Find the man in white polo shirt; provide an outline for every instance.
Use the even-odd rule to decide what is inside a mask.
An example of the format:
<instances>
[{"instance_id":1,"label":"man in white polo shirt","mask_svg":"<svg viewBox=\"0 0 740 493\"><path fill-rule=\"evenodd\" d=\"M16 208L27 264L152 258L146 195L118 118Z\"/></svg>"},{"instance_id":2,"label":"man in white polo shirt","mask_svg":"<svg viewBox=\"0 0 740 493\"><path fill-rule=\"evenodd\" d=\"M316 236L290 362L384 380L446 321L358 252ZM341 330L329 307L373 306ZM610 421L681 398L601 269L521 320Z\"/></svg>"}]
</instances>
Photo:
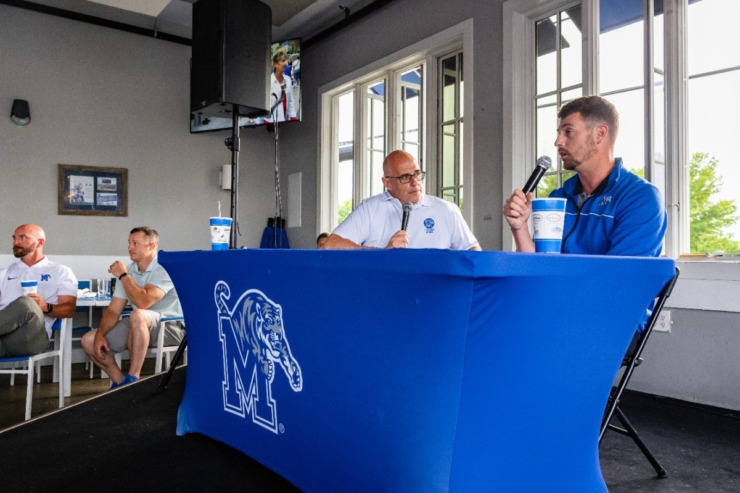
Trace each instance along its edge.
<instances>
[{"instance_id":1,"label":"man in white polo shirt","mask_svg":"<svg viewBox=\"0 0 740 493\"><path fill-rule=\"evenodd\" d=\"M39 354L48 348L54 321L58 318L68 318L73 316L76 308L77 280L70 268L50 261L43 252L46 241L45 232L40 226L33 224L25 224L16 228L13 237L13 253L17 260L4 269L0 270L0 357L21 356ZM37 292L24 295L21 281L37 281Z\"/></svg>"},{"instance_id":2,"label":"man in white polo shirt","mask_svg":"<svg viewBox=\"0 0 740 493\"><path fill-rule=\"evenodd\" d=\"M424 175L413 156L405 151L396 150L390 153L383 162L384 176L382 180L387 191L364 200L331 234L324 245L325 249L373 248L432 248L462 250L481 250L477 240L465 222L460 211L456 205L437 197L424 194L422 186ZM413 207L409 216L408 226L406 230L401 229L403 214L402 203L410 202Z\"/></svg>"}]
</instances>

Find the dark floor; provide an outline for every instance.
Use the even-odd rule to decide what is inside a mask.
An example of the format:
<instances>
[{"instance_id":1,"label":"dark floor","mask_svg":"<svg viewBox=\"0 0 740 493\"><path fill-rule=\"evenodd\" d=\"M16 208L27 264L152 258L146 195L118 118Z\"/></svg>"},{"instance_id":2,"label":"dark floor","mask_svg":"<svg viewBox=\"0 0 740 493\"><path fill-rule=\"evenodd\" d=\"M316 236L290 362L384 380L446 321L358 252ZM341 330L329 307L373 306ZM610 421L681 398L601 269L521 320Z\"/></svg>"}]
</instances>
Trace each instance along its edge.
<instances>
[{"instance_id":1,"label":"dark floor","mask_svg":"<svg viewBox=\"0 0 740 493\"><path fill-rule=\"evenodd\" d=\"M602 470L610 493L625 492L635 493L648 492L740 492L740 413L636 393L625 393L622 407L645 441L668 472L668 479L656 479L654 470L631 439L613 432L608 432L600 448ZM9 387L9 377L4 375L0 377L0 430L22 422L24 413L25 383L21 377L13 388ZM109 380L99 378L99 371L91 381L83 364L74 364L73 369L72 397L66 400L66 406L96 396L108 389ZM42 374L44 383L36 385L34 392L33 418L57 408L56 384L50 384L50 369L46 368ZM153 364L148 359L144 374L151 375ZM204 437L199 437L204 441L210 441Z\"/></svg>"},{"instance_id":2,"label":"dark floor","mask_svg":"<svg viewBox=\"0 0 740 493\"><path fill-rule=\"evenodd\" d=\"M0 375L0 430L24 421L25 411L26 387L26 377L16 375L15 385L10 387L10 375ZM89 378L89 372L84 363L77 363L72 365L72 384L71 397L65 398L65 406L87 400L109 390L110 382L108 378L100 379L100 369L95 368L93 380ZM32 414L32 419L58 409L58 384L51 382L52 368L45 365L42 369L42 383L35 385L33 393ZM154 358L148 358L145 362L142 372L142 377L153 374L154 364Z\"/></svg>"}]
</instances>

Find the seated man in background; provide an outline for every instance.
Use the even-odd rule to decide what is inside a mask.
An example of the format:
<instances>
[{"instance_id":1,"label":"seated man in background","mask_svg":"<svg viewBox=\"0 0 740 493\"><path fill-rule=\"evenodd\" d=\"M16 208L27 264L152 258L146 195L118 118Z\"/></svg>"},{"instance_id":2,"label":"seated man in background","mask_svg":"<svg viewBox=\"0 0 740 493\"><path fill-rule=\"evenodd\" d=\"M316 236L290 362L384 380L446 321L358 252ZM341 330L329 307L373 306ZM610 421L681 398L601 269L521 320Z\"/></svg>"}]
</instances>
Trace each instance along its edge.
<instances>
[{"instance_id":1,"label":"seated man in background","mask_svg":"<svg viewBox=\"0 0 740 493\"><path fill-rule=\"evenodd\" d=\"M82 339L83 348L92 361L111 377L111 389L134 382L139 378L148 347L156 345L161 317L182 317L182 311L174 285L166 271L157 261L159 234L151 227L138 227L131 230L128 240L128 250L132 263L127 267L120 261L113 262L108 271L118 278L111 302L102 317L99 328L85 334ZM184 328L179 321L168 321L165 326L165 345L178 345L184 334ZM125 375L115 362L114 353L124 352L127 348L129 352L129 370ZM134 308L129 317L120 318L128 301Z\"/></svg>"},{"instance_id":2,"label":"seated man in background","mask_svg":"<svg viewBox=\"0 0 740 493\"><path fill-rule=\"evenodd\" d=\"M465 222L459 209L456 205L437 197L424 194L422 185L425 173L421 171L413 156L405 151L396 150L390 153L385 159L383 165L385 192L365 199L331 234L324 245L324 249L379 248L432 248L462 250L481 250L477 240ZM403 209L402 203L410 202L413 207L409 215L407 231L402 229Z\"/></svg>"},{"instance_id":3,"label":"seated man in background","mask_svg":"<svg viewBox=\"0 0 740 493\"><path fill-rule=\"evenodd\" d=\"M58 318L71 318L76 311L77 280L70 268L50 261L42 252L46 241L44 229L35 224L26 224L17 227L13 235L13 253L17 260L4 269L0 270L0 357L21 356L39 354L48 348L54 321ZM25 295L20 281L38 281L36 291Z\"/></svg>"},{"instance_id":4,"label":"seated man in background","mask_svg":"<svg viewBox=\"0 0 740 493\"><path fill-rule=\"evenodd\" d=\"M323 249L329 236L329 233L325 232L321 232L317 237L316 244L316 248L319 249Z\"/></svg>"}]
</instances>

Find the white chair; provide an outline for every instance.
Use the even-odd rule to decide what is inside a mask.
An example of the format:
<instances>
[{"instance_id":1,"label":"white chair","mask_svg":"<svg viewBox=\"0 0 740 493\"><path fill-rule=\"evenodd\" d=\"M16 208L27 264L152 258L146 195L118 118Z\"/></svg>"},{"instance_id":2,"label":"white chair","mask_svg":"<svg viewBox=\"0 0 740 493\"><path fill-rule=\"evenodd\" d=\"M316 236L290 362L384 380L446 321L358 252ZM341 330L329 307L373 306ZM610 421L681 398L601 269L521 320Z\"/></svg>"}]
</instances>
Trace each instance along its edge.
<instances>
[{"instance_id":1,"label":"white chair","mask_svg":"<svg viewBox=\"0 0 740 493\"><path fill-rule=\"evenodd\" d=\"M155 366L154 370L155 374L165 371L171 364L172 355L177 351L179 345L169 346L164 346L164 341L166 322L171 321L184 321L183 317L162 317L160 320L160 327L158 332L157 345L154 347L150 347L147 351L147 356L155 356ZM185 364L187 362L187 352L185 352L183 356ZM165 364L163 367L163 358L165 360Z\"/></svg>"},{"instance_id":2,"label":"white chair","mask_svg":"<svg viewBox=\"0 0 740 493\"><path fill-rule=\"evenodd\" d=\"M160 320L160 327L158 333L157 344L153 347L148 347L146 357L155 357L155 362L154 373L157 374L161 373L167 369L171 362L172 356L177 350L180 345L168 346L164 346L165 327L167 321L183 321L183 317L162 317ZM128 356L128 351L114 354L117 363L120 369L124 353ZM187 362L187 352L185 352L183 357L186 364ZM101 378L107 377L106 373L101 371ZM93 375L91 368L90 379ZM125 312L124 316L129 315Z\"/></svg>"},{"instance_id":3,"label":"white chair","mask_svg":"<svg viewBox=\"0 0 740 493\"><path fill-rule=\"evenodd\" d=\"M58 390L59 394L59 408L64 407L64 392L63 388L64 378L63 350L66 338L71 336L71 332L73 321L70 317L66 319L57 319L53 327L54 344L53 348L36 355L0 358L0 363L9 363L13 366L9 368L0 368L0 374L7 374L11 375L11 385L14 385L14 376L25 374L27 377L27 389L25 415L25 420L30 419L33 399L34 372L36 368L36 363L45 360L58 358L57 367L59 372L58 377L59 386Z\"/></svg>"}]
</instances>

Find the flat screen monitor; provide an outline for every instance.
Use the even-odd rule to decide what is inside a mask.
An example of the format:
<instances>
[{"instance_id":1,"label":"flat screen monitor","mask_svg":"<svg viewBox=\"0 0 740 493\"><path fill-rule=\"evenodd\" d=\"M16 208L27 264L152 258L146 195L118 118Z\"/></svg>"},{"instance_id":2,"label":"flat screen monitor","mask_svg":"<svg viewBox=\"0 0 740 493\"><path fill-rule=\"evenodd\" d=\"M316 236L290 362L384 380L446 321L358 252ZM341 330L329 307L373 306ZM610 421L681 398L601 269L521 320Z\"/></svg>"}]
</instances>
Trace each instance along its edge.
<instances>
[{"instance_id":1,"label":"flat screen monitor","mask_svg":"<svg viewBox=\"0 0 740 493\"><path fill-rule=\"evenodd\" d=\"M302 70L300 53L301 49L301 43L300 38L272 42L271 49L270 66L265 68L270 75L270 114L264 117L252 118L244 116L239 116L239 127L252 127L272 124L275 120L279 123L301 121L301 74ZM232 117L208 116L198 112L192 112L190 118L190 132L194 133L232 129Z\"/></svg>"}]
</instances>

